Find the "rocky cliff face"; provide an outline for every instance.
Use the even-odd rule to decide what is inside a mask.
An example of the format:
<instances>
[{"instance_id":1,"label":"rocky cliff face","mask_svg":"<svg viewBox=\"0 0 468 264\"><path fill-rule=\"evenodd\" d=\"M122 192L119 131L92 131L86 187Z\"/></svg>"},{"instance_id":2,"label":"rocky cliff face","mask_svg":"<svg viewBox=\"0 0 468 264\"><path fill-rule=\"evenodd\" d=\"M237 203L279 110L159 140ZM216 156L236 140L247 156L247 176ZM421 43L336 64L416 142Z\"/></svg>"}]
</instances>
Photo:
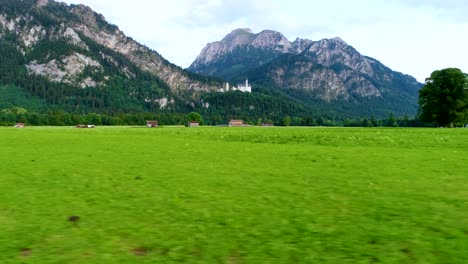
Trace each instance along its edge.
<instances>
[{"instance_id":1,"label":"rocky cliff face","mask_svg":"<svg viewBox=\"0 0 468 264\"><path fill-rule=\"evenodd\" d=\"M332 39L326 39L312 43L302 51L303 55L314 60L317 63L329 67L339 63L348 67L354 71L372 78L378 78L383 77L383 79L389 80L390 76L393 72L387 68L387 71L384 76L378 76L376 72L376 66L380 70L384 67L375 60L373 60L362 55L352 47L350 46L340 38L336 38Z\"/></svg>"},{"instance_id":2,"label":"rocky cliff face","mask_svg":"<svg viewBox=\"0 0 468 264\"><path fill-rule=\"evenodd\" d=\"M229 79L240 79L248 77L258 85L262 83L272 83L280 89L300 89L308 91L314 91L315 95L326 101L335 100L339 98L347 100L351 98L373 98L392 97L392 93L398 93L402 91L409 97L412 104L416 105L417 90L422 86L412 77L393 71L374 59L362 55L340 38L326 39L315 41L299 38L292 42L288 41L281 33L273 31L263 31L258 34L254 34L248 29L235 30L219 42L208 44L190 67L189 70L202 74L206 74Z\"/></svg>"},{"instance_id":3,"label":"rocky cliff face","mask_svg":"<svg viewBox=\"0 0 468 264\"><path fill-rule=\"evenodd\" d=\"M258 80L258 78L271 79L279 88L284 88L304 90L312 92L317 95L322 99L329 102L338 98L349 99L350 96L366 97L367 98L382 96L379 90L370 82L361 76L357 75L352 71L347 69L337 72L327 67L316 63L309 59L299 57L296 55L286 55L269 64L259 76L249 76L254 80Z\"/></svg>"},{"instance_id":4,"label":"rocky cliff face","mask_svg":"<svg viewBox=\"0 0 468 264\"><path fill-rule=\"evenodd\" d=\"M62 82L79 87L94 87L105 84L108 77L103 80L96 80L87 70L91 68L96 72L102 71L103 67L101 60L82 53L90 53L91 49L89 41L93 42L91 46L100 45L122 55L142 70L158 78L167 84L174 93L185 93L189 91L209 91L218 89L222 84L214 83L210 84L170 63L156 52L140 44L127 36L115 26L108 24L103 16L83 5L68 5L50 0L25 0L15 4L13 0L6 0L6 5L0 10L0 39L7 35L16 37L17 49L27 57L29 53L41 48L42 43L50 42L64 42L73 47L71 52L54 57L45 52L42 57L26 61L26 68L30 74L43 76L54 82ZM101 52L100 56L116 67L122 68L130 79L134 75L129 68L113 56ZM24 8L18 11L18 5Z\"/></svg>"},{"instance_id":5,"label":"rocky cliff face","mask_svg":"<svg viewBox=\"0 0 468 264\"><path fill-rule=\"evenodd\" d=\"M82 23L75 23L72 28L81 32L87 37L106 47L123 54L139 67L148 72L164 80L171 88L175 92L188 90L203 91L209 91L218 89L219 85L212 86L200 81L192 79L186 72L177 66L170 63L156 52L125 36L125 34L117 28L114 30L97 30L96 23L96 19L92 10L84 6L80 5L72 8L72 12L82 19Z\"/></svg>"}]
</instances>

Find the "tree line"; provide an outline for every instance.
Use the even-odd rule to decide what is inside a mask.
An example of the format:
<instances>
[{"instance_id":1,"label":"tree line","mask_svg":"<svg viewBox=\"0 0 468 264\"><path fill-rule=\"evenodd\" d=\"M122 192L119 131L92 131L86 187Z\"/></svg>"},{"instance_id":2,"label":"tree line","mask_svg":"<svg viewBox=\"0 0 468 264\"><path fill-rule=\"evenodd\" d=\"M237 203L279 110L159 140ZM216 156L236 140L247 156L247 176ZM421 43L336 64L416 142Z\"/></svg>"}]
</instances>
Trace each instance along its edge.
<instances>
[{"instance_id":1,"label":"tree line","mask_svg":"<svg viewBox=\"0 0 468 264\"><path fill-rule=\"evenodd\" d=\"M31 126L74 126L78 124L91 124L99 126L136 126L145 125L147 120L158 120L160 125L186 125L188 121L198 121L205 125L209 125L214 126L227 124L231 118L214 115L202 115L196 112L192 112L188 114L178 113L152 113L148 112L128 113L113 114L105 113L89 113L83 114L71 113L60 111L52 111L45 113L29 112L25 109L20 107L7 108L0 111L0 126L12 126L18 123L24 123ZM429 125L415 118L409 118L408 116L398 117L391 115L387 118L383 119L378 119L374 117L367 118L345 119L328 119L323 117L315 118L311 116L284 116L275 118L271 118L263 116L251 116L243 119L246 124L260 126L266 123L278 126L327 126L331 127L335 126L348 127L421 127Z\"/></svg>"}]
</instances>

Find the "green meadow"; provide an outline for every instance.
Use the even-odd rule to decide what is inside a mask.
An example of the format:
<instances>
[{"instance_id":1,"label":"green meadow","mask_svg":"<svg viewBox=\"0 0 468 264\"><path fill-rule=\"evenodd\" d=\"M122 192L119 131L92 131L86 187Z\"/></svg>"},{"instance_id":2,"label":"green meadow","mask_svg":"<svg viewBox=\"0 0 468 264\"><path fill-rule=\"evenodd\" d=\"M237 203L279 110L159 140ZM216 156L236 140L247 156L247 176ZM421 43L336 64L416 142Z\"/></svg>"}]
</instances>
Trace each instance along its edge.
<instances>
[{"instance_id":1,"label":"green meadow","mask_svg":"<svg viewBox=\"0 0 468 264\"><path fill-rule=\"evenodd\" d=\"M468 129L258 128L203 127L197 128L168 127L153 129L138 127L100 127L93 129L29 127L23 129L0 128L0 263L230 263L468 263Z\"/></svg>"}]
</instances>

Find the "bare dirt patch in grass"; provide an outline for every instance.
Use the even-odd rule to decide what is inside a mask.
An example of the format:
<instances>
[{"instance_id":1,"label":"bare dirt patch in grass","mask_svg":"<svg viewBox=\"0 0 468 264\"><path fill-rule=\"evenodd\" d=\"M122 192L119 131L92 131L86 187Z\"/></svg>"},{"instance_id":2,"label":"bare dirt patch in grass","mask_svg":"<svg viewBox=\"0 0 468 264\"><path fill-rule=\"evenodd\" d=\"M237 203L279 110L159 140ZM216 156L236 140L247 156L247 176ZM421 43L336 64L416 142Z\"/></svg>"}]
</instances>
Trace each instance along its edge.
<instances>
[{"instance_id":1,"label":"bare dirt patch in grass","mask_svg":"<svg viewBox=\"0 0 468 264\"><path fill-rule=\"evenodd\" d=\"M32 253L32 249L28 248L21 248L20 251L20 255L23 257L29 257Z\"/></svg>"},{"instance_id":2,"label":"bare dirt patch in grass","mask_svg":"<svg viewBox=\"0 0 468 264\"><path fill-rule=\"evenodd\" d=\"M145 255L149 254L150 251L151 250L145 247L137 247L132 250L133 255L138 256L147 256Z\"/></svg>"}]
</instances>

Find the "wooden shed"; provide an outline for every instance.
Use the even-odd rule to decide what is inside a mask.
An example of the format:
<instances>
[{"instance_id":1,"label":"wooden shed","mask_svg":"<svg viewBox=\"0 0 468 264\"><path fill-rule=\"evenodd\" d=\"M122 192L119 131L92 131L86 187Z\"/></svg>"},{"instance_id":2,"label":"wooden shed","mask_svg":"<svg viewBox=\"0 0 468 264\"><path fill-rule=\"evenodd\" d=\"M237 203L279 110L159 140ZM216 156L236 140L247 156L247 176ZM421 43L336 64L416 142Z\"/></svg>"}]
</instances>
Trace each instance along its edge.
<instances>
[{"instance_id":1,"label":"wooden shed","mask_svg":"<svg viewBox=\"0 0 468 264\"><path fill-rule=\"evenodd\" d=\"M200 123L196 121L189 121L188 123L188 127L199 127L200 125Z\"/></svg>"},{"instance_id":2,"label":"wooden shed","mask_svg":"<svg viewBox=\"0 0 468 264\"><path fill-rule=\"evenodd\" d=\"M245 125L243 120L230 120L229 124L228 124L230 127L235 126L243 126Z\"/></svg>"},{"instance_id":3,"label":"wooden shed","mask_svg":"<svg viewBox=\"0 0 468 264\"><path fill-rule=\"evenodd\" d=\"M147 120L146 123L147 127L152 128L158 127L158 121L156 120Z\"/></svg>"},{"instance_id":4,"label":"wooden shed","mask_svg":"<svg viewBox=\"0 0 468 264\"><path fill-rule=\"evenodd\" d=\"M79 128L95 128L95 125L89 124L87 125L83 124L79 124L74 127Z\"/></svg>"}]
</instances>

